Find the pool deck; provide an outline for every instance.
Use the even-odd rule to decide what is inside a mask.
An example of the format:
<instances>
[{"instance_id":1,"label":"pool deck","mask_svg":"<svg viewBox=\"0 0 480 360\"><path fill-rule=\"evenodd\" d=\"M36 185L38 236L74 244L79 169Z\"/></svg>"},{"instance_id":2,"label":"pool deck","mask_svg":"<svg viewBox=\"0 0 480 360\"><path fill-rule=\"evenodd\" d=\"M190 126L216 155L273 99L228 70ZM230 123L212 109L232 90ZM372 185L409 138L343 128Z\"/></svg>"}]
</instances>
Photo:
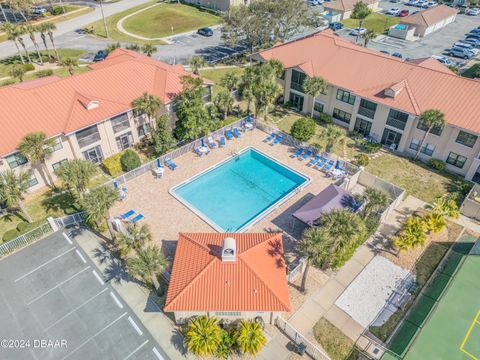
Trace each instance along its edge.
<instances>
[{"instance_id":1,"label":"pool deck","mask_svg":"<svg viewBox=\"0 0 480 360\"><path fill-rule=\"evenodd\" d=\"M128 196L124 201L120 202L111 210L111 214L115 216L132 209L145 215L145 222L150 225L154 240L159 244L167 255L172 256L174 251L179 232L217 232L209 225L169 193L171 188L227 158L234 152L238 152L244 148L252 146L311 178L311 182L302 190L250 228L247 232L283 231L297 238L301 236L305 226L291 216L292 213L319 192L332 183L332 179L327 178L323 172L306 166L308 161L291 158L293 147L279 144L273 146L262 141L268 136L262 131L256 129L242 134L241 138L228 141L225 147L212 150L208 156L199 157L193 152L180 156L174 160L178 167L173 172L167 168L162 178L156 179L152 173L148 173L130 181L127 185Z\"/></svg>"}]
</instances>

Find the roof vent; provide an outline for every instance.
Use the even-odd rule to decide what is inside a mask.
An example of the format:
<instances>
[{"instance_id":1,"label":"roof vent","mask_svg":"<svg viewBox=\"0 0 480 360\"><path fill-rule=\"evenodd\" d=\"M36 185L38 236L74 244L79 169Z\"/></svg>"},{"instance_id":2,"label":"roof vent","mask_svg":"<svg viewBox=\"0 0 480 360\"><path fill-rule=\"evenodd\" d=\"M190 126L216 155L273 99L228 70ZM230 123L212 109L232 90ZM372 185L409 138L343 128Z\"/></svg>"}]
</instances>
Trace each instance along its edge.
<instances>
[{"instance_id":1,"label":"roof vent","mask_svg":"<svg viewBox=\"0 0 480 360\"><path fill-rule=\"evenodd\" d=\"M87 103L85 104L84 105L87 110L90 110L95 109L99 107L99 102L95 100L92 100Z\"/></svg>"},{"instance_id":2,"label":"roof vent","mask_svg":"<svg viewBox=\"0 0 480 360\"><path fill-rule=\"evenodd\" d=\"M223 240L222 252L222 256L221 257L223 262L235 262L236 260L236 241L234 238L228 237Z\"/></svg>"}]
</instances>

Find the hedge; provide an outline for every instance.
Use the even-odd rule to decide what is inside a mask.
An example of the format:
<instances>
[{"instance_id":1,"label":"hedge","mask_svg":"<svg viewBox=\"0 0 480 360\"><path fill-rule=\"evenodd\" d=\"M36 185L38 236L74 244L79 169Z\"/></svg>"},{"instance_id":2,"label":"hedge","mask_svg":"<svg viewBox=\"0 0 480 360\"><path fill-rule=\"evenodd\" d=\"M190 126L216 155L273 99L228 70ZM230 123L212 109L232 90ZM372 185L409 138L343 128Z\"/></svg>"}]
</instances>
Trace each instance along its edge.
<instances>
[{"instance_id":1,"label":"hedge","mask_svg":"<svg viewBox=\"0 0 480 360\"><path fill-rule=\"evenodd\" d=\"M106 172L110 175L114 177L119 176L122 172L122 168L121 164L120 159L123 153L124 152L120 152L107 158L102 161L102 164Z\"/></svg>"},{"instance_id":2,"label":"hedge","mask_svg":"<svg viewBox=\"0 0 480 360\"><path fill-rule=\"evenodd\" d=\"M137 168L141 165L141 161L139 156L135 151L131 149L128 149L124 151L124 152L121 156L120 161L122 170L126 172L128 172Z\"/></svg>"}]
</instances>

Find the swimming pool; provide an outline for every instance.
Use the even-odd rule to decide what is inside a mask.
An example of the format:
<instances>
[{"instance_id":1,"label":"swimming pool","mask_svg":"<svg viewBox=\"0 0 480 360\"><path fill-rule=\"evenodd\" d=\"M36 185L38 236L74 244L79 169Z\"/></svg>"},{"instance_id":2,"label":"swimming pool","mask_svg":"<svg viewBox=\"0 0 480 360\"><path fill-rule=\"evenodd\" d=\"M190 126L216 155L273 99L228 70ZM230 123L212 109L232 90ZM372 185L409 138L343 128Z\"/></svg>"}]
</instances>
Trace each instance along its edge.
<instances>
[{"instance_id":1,"label":"swimming pool","mask_svg":"<svg viewBox=\"0 0 480 360\"><path fill-rule=\"evenodd\" d=\"M282 164L256 149L249 147L192 178L170 189L170 193L218 231L223 232L240 232L244 231L294 194L296 190L300 189L310 182L310 178Z\"/></svg>"}]
</instances>

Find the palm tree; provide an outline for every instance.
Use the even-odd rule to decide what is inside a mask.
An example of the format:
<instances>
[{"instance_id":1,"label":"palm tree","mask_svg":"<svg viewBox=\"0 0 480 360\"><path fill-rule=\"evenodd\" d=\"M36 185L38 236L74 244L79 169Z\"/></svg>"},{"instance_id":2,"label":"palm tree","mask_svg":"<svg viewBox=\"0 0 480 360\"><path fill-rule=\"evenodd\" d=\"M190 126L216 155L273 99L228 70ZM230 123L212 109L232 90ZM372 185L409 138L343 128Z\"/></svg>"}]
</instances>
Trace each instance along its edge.
<instances>
[{"instance_id":1,"label":"palm tree","mask_svg":"<svg viewBox=\"0 0 480 360\"><path fill-rule=\"evenodd\" d=\"M75 70L78 66L78 62L76 59L72 58L65 58L60 61L60 65L66 68L70 75L71 76L73 76L75 72Z\"/></svg>"},{"instance_id":2,"label":"palm tree","mask_svg":"<svg viewBox=\"0 0 480 360\"><path fill-rule=\"evenodd\" d=\"M389 198L388 194L384 191L370 187L367 187L362 195L362 199L365 203L363 214L366 219L370 214L380 212L388 206Z\"/></svg>"},{"instance_id":3,"label":"palm tree","mask_svg":"<svg viewBox=\"0 0 480 360\"><path fill-rule=\"evenodd\" d=\"M112 43L108 45L106 49L107 53L110 53L117 49L121 47L121 45L118 41L117 43Z\"/></svg>"},{"instance_id":4,"label":"palm tree","mask_svg":"<svg viewBox=\"0 0 480 360\"><path fill-rule=\"evenodd\" d=\"M115 235L109 221L110 216L109 213L110 209L119 199L119 192L112 187L102 186L91 190L84 198L81 204L86 213L86 220L92 224L96 224L98 228L102 220L106 221L111 237L114 240Z\"/></svg>"},{"instance_id":5,"label":"palm tree","mask_svg":"<svg viewBox=\"0 0 480 360\"><path fill-rule=\"evenodd\" d=\"M220 82L220 86L221 86L225 88L231 93L237 86L239 82L239 78L238 76L235 72L231 71L229 72L228 72L221 78Z\"/></svg>"},{"instance_id":6,"label":"palm tree","mask_svg":"<svg viewBox=\"0 0 480 360\"><path fill-rule=\"evenodd\" d=\"M223 110L223 119L226 120L228 115L228 113L232 106L234 102L234 99L231 93L227 89L223 89L225 90L222 90L218 93L217 94L214 99L214 104L221 110Z\"/></svg>"},{"instance_id":7,"label":"palm tree","mask_svg":"<svg viewBox=\"0 0 480 360\"><path fill-rule=\"evenodd\" d=\"M262 87L261 94L263 99L264 113L264 118L266 122L267 120L269 108L274 102L282 93L282 88L275 80L271 80L266 79L266 83L264 83Z\"/></svg>"},{"instance_id":8,"label":"palm tree","mask_svg":"<svg viewBox=\"0 0 480 360\"><path fill-rule=\"evenodd\" d=\"M136 43L133 43L128 45L127 44L126 49L134 51L139 52L141 49L140 45Z\"/></svg>"},{"instance_id":9,"label":"palm tree","mask_svg":"<svg viewBox=\"0 0 480 360\"><path fill-rule=\"evenodd\" d=\"M321 137L326 140L327 144L326 145L326 151L330 153L335 143L339 143L344 144L344 143L346 139L346 135L345 130L335 125L331 124L327 126L327 128L321 133Z\"/></svg>"},{"instance_id":10,"label":"palm tree","mask_svg":"<svg viewBox=\"0 0 480 360\"><path fill-rule=\"evenodd\" d=\"M34 26L30 24L28 24L24 26L24 29L27 34L28 33L29 36L36 50L36 51L40 64L43 65L43 61L42 57L40 53L38 44L36 40L35 34L37 31L37 27Z\"/></svg>"},{"instance_id":11,"label":"palm tree","mask_svg":"<svg viewBox=\"0 0 480 360\"><path fill-rule=\"evenodd\" d=\"M430 213L429 213L422 217L422 221L427 232L432 233L437 233L441 231L446 225L446 220L444 216L440 214Z\"/></svg>"},{"instance_id":12,"label":"palm tree","mask_svg":"<svg viewBox=\"0 0 480 360\"><path fill-rule=\"evenodd\" d=\"M24 27L18 27L18 33L17 40L24 50L25 53L28 61L30 63L32 62L31 59L30 55L27 49L24 41L22 37L22 35L26 35L26 31Z\"/></svg>"},{"instance_id":13,"label":"palm tree","mask_svg":"<svg viewBox=\"0 0 480 360\"><path fill-rule=\"evenodd\" d=\"M234 334L234 339L240 349L241 352L245 354L249 354L255 357L266 344L267 340L262 327L260 323L253 321L248 321L244 320L239 323L238 328Z\"/></svg>"},{"instance_id":14,"label":"palm tree","mask_svg":"<svg viewBox=\"0 0 480 360\"><path fill-rule=\"evenodd\" d=\"M276 78L280 78L282 75L284 71L284 67L282 62L276 59L270 59L264 64L269 67L273 70L273 74L275 77Z\"/></svg>"},{"instance_id":15,"label":"palm tree","mask_svg":"<svg viewBox=\"0 0 480 360\"><path fill-rule=\"evenodd\" d=\"M363 35L362 33L362 37L364 40L364 47L367 47L369 41L376 38L378 35L376 31L372 29L367 29L367 30Z\"/></svg>"},{"instance_id":16,"label":"palm tree","mask_svg":"<svg viewBox=\"0 0 480 360\"><path fill-rule=\"evenodd\" d=\"M160 285L158 281L158 276L165 268L169 266L169 262L157 246L150 246L146 248L139 248L137 251L137 256L127 260L127 268L133 277L140 276L146 284L153 284L153 285L158 295L161 296L161 292Z\"/></svg>"},{"instance_id":17,"label":"palm tree","mask_svg":"<svg viewBox=\"0 0 480 360\"><path fill-rule=\"evenodd\" d=\"M216 353L217 349L221 344L221 330L218 324L218 320L216 318L204 316L200 316L192 319L188 322L184 329L185 341L188 351L197 356L201 357L212 356Z\"/></svg>"},{"instance_id":18,"label":"palm tree","mask_svg":"<svg viewBox=\"0 0 480 360\"><path fill-rule=\"evenodd\" d=\"M330 256L330 250L331 242L326 233L321 227L311 227L304 231L302 239L299 243L299 247L304 257L306 262L301 284L301 291L306 294L306 283L310 266L315 265L321 268L327 268L330 264L329 260Z\"/></svg>"},{"instance_id":19,"label":"palm tree","mask_svg":"<svg viewBox=\"0 0 480 360\"><path fill-rule=\"evenodd\" d=\"M44 30L48 35L53 48L55 53L57 62L60 62L60 57L55 44L53 35L53 31L56 30L56 25L50 22L46 22L42 24Z\"/></svg>"},{"instance_id":20,"label":"palm tree","mask_svg":"<svg viewBox=\"0 0 480 360\"><path fill-rule=\"evenodd\" d=\"M189 60L189 65L191 68L194 74L198 75L199 73L199 69L205 66L207 64L206 63L205 59L201 56L195 55L196 56L192 56Z\"/></svg>"},{"instance_id":21,"label":"palm tree","mask_svg":"<svg viewBox=\"0 0 480 360\"><path fill-rule=\"evenodd\" d=\"M133 250L137 250L141 249L144 245L152 240L152 235L148 224L144 224L140 226L133 224L128 226L126 235L122 233L117 236L116 242L122 257L128 256L129 253Z\"/></svg>"},{"instance_id":22,"label":"palm tree","mask_svg":"<svg viewBox=\"0 0 480 360\"><path fill-rule=\"evenodd\" d=\"M146 43L142 48L142 53L150 57L153 56L151 55L157 51L157 48L153 45L150 43Z\"/></svg>"},{"instance_id":23,"label":"palm tree","mask_svg":"<svg viewBox=\"0 0 480 360\"><path fill-rule=\"evenodd\" d=\"M420 217L416 216L410 216L406 221L404 225L401 234L393 238L394 245L401 251L404 250L409 250L415 248L415 247L424 245L426 238L426 233L425 235L426 228L425 224Z\"/></svg>"},{"instance_id":24,"label":"palm tree","mask_svg":"<svg viewBox=\"0 0 480 360\"><path fill-rule=\"evenodd\" d=\"M48 181L47 184L54 186L53 180L46 164L46 161L50 156L53 151L53 148L55 144L55 139L49 139L45 133L41 132L37 132L33 133L30 133L23 137L19 145L19 149L20 153L24 156L33 164L41 164L42 172Z\"/></svg>"},{"instance_id":25,"label":"palm tree","mask_svg":"<svg viewBox=\"0 0 480 360\"><path fill-rule=\"evenodd\" d=\"M68 161L58 168L55 172L57 176L61 179L64 185L68 187L74 198L82 199L91 179L97 172L97 167L92 163L88 161L79 159L73 159L75 160Z\"/></svg>"},{"instance_id":26,"label":"palm tree","mask_svg":"<svg viewBox=\"0 0 480 360\"><path fill-rule=\"evenodd\" d=\"M17 65L13 65L9 72L9 75L16 79L17 79L21 82L23 82L23 79L26 72L24 67L23 65L19 65L15 64Z\"/></svg>"},{"instance_id":27,"label":"palm tree","mask_svg":"<svg viewBox=\"0 0 480 360\"><path fill-rule=\"evenodd\" d=\"M432 205L428 206L432 213L439 215L451 217L455 219L458 219L460 215L456 201L452 197L447 195L442 195L444 196L437 197Z\"/></svg>"},{"instance_id":28,"label":"palm tree","mask_svg":"<svg viewBox=\"0 0 480 360\"><path fill-rule=\"evenodd\" d=\"M323 78L319 77L310 77L306 79L305 79L303 83L303 88L305 93L313 97L313 102L311 112L311 116L313 117L315 102L316 97L318 97L321 93L325 93L327 89L328 85L328 84Z\"/></svg>"},{"instance_id":29,"label":"palm tree","mask_svg":"<svg viewBox=\"0 0 480 360\"><path fill-rule=\"evenodd\" d=\"M432 130L433 128L438 127L444 127L445 121L444 114L440 110L434 109L429 109L421 113L418 120L422 125L426 127L426 131L418 148L414 159L417 159L425 141L428 135Z\"/></svg>"},{"instance_id":30,"label":"palm tree","mask_svg":"<svg viewBox=\"0 0 480 360\"><path fill-rule=\"evenodd\" d=\"M45 48L47 56L50 58L49 50L47 42L46 33L48 30L48 25L45 24L47 23L42 23L38 25L37 24L36 28L39 33Z\"/></svg>"},{"instance_id":31,"label":"palm tree","mask_svg":"<svg viewBox=\"0 0 480 360\"><path fill-rule=\"evenodd\" d=\"M25 64L25 62L22 54L17 40L19 35L19 30L18 26L13 24L9 22L7 22L0 25L0 29L4 32L6 33L7 37L8 40L13 41L15 45L22 64Z\"/></svg>"},{"instance_id":32,"label":"palm tree","mask_svg":"<svg viewBox=\"0 0 480 360\"><path fill-rule=\"evenodd\" d=\"M8 170L0 174L0 202L4 203L9 210L19 209L24 215L27 222L31 223L32 219L26 210L24 203L24 196L30 185L31 172L21 172L17 173L11 170Z\"/></svg>"},{"instance_id":33,"label":"palm tree","mask_svg":"<svg viewBox=\"0 0 480 360\"><path fill-rule=\"evenodd\" d=\"M247 112L250 113L250 109L252 102L255 102L255 92L254 88L256 83L256 78L257 72L255 67L247 67L244 72L241 78L240 83L240 91L243 99L247 101Z\"/></svg>"},{"instance_id":34,"label":"palm tree","mask_svg":"<svg viewBox=\"0 0 480 360\"><path fill-rule=\"evenodd\" d=\"M151 119L156 118L159 112L159 108L163 105L162 101L157 97L149 94L146 91L142 96L138 98L133 100L132 104L134 111L138 114L143 114L147 115Z\"/></svg>"}]
</instances>

